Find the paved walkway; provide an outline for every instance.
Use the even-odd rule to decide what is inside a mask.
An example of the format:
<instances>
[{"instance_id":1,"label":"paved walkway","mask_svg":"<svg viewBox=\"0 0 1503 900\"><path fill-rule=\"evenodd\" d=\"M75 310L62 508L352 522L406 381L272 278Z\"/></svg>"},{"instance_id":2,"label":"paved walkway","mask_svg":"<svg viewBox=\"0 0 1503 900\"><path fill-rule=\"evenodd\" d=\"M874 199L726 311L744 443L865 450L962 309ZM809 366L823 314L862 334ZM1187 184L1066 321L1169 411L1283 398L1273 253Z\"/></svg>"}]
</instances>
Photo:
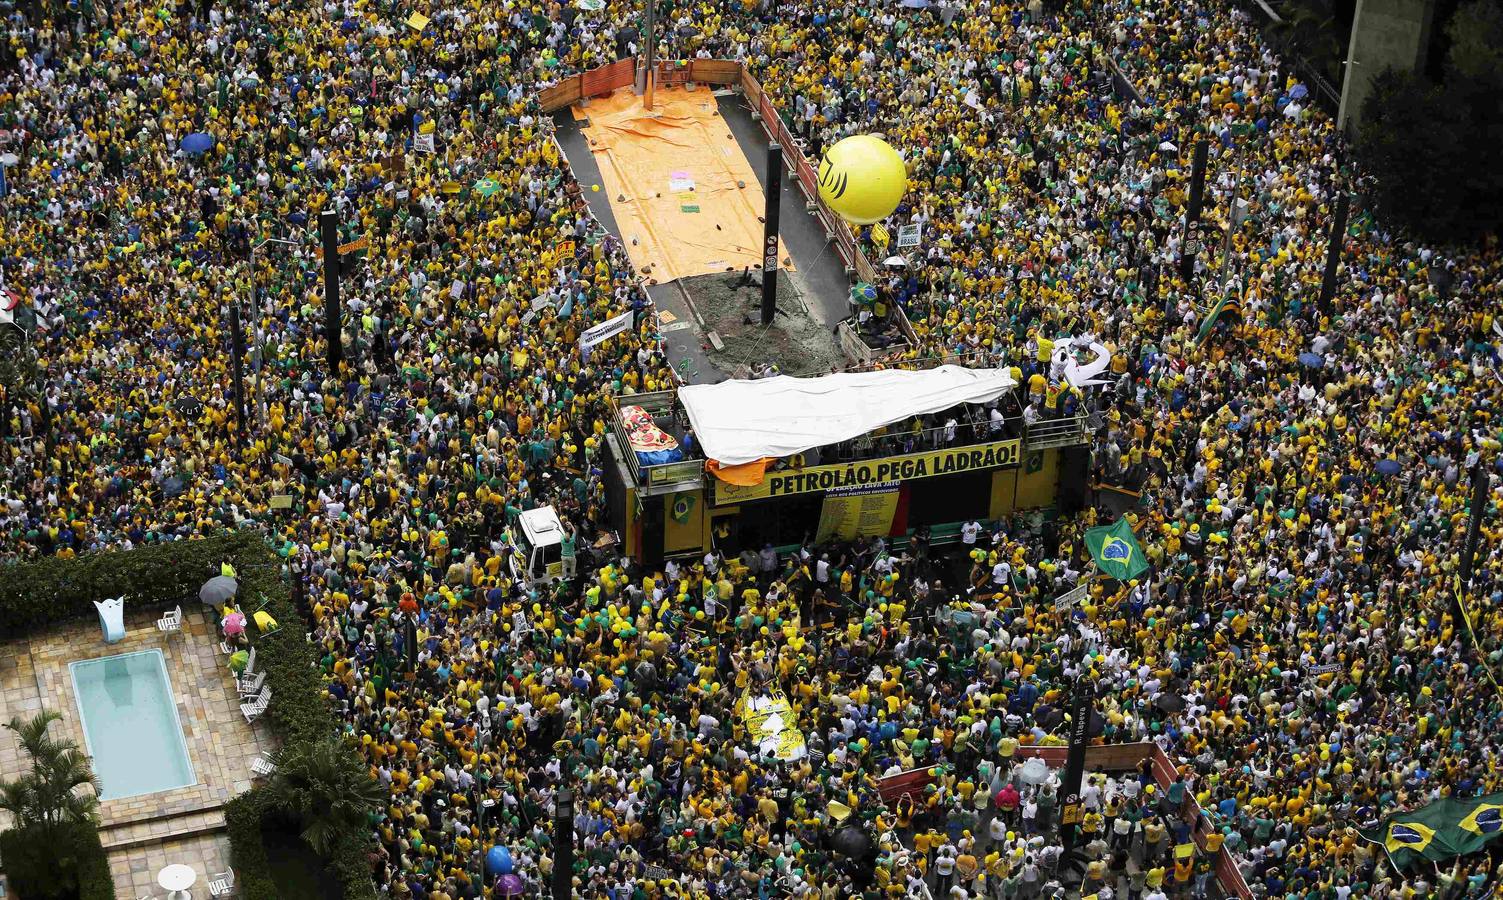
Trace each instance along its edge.
<instances>
[{"instance_id":1,"label":"paved walkway","mask_svg":"<svg viewBox=\"0 0 1503 900\"><path fill-rule=\"evenodd\" d=\"M196 869L204 886L208 875L224 871L230 854L222 810L225 801L251 787L251 761L274 747L268 724L247 725L240 712L237 690L218 645L217 621L204 606L184 607L184 628L180 634L163 635L156 629L157 612L126 613L127 636L120 643L105 645L96 622L87 618L0 646L0 722L29 717L44 707L63 714L54 730L86 747L68 665L74 661L154 649L162 649L196 784L178 789L100 802L101 839L109 854L119 896L129 899L162 892L155 887L156 872L167 863L185 863ZM0 773L23 772L27 765L9 729L0 729ZM0 813L0 828L9 824Z\"/></svg>"}]
</instances>

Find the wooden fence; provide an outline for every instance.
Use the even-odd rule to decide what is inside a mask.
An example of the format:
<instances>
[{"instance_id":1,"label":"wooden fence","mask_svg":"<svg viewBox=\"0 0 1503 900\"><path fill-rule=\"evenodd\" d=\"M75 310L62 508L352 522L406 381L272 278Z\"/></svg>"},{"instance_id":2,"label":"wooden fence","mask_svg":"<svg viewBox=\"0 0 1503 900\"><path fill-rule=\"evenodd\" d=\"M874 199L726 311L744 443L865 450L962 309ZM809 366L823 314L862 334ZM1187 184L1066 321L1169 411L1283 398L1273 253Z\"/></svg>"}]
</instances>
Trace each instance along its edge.
<instances>
[{"instance_id":1,"label":"wooden fence","mask_svg":"<svg viewBox=\"0 0 1503 900\"><path fill-rule=\"evenodd\" d=\"M583 99L604 95L620 88L630 86L634 83L636 75L636 61L631 57L566 78L556 84L538 93L536 98L542 111L547 114L566 108Z\"/></svg>"}]
</instances>

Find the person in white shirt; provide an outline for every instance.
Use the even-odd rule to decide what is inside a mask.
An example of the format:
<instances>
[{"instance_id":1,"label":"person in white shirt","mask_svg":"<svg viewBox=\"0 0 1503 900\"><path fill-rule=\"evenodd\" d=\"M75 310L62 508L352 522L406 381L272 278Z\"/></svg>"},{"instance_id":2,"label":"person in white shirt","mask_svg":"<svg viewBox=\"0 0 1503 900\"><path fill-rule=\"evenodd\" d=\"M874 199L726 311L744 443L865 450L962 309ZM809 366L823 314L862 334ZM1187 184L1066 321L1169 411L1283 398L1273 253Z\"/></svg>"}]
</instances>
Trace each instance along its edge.
<instances>
[{"instance_id":1,"label":"person in white shirt","mask_svg":"<svg viewBox=\"0 0 1503 900\"><path fill-rule=\"evenodd\" d=\"M980 523L973 520L965 522L961 527L961 533L962 543L968 547L973 547L981 530Z\"/></svg>"},{"instance_id":2,"label":"person in white shirt","mask_svg":"<svg viewBox=\"0 0 1503 900\"><path fill-rule=\"evenodd\" d=\"M938 850L935 860L935 870L937 874L937 887L940 893L944 894L948 891L954 876L957 854L956 846L948 841Z\"/></svg>"},{"instance_id":3,"label":"person in white shirt","mask_svg":"<svg viewBox=\"0 0 1503 900\"><path fill-rule=\"evenodd\" d=\"M992 568L992 579L993 585L1000 588L1006 586L1009 579L1011 568L1009 563L999 560L997 564Z\"/></svg>"}]
</instances>

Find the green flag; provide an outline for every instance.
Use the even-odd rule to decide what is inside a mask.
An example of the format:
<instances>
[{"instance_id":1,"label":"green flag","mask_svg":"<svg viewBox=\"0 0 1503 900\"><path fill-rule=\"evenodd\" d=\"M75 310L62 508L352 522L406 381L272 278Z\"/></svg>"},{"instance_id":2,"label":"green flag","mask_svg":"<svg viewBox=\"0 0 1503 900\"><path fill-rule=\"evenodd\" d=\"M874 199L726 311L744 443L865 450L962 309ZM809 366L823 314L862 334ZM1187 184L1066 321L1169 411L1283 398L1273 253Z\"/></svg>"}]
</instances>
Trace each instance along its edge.
<instances>
[{"instance_id":1,"label":"green flag","mask_svg":"<svg viewBox=\"0 0 1503 900\"><path fill-rule=\"evenodd\" d=\"M1084 537L1085 544L1102 573L1122 581L1132 580L1148 568L1148 563L1132 529L1125 519L1120 519L1111 525L1086 530Z\"/></svg>"},{"instance_id":2,"label":"green flag","mask_svg":"<svg viewBox=\"0 0 1503 900\"><path fill-rule=\"evenodd\" d=\"M1503 792L1481 797L1460 799L1446 798L1409 812L1395 813L1386 817L1374 828L1358 831L1364 839L1383 846L1395 865L1402 868L1419 858L1438 861L1479 851L1503 832Z\"/></svg>"}]
</instances>

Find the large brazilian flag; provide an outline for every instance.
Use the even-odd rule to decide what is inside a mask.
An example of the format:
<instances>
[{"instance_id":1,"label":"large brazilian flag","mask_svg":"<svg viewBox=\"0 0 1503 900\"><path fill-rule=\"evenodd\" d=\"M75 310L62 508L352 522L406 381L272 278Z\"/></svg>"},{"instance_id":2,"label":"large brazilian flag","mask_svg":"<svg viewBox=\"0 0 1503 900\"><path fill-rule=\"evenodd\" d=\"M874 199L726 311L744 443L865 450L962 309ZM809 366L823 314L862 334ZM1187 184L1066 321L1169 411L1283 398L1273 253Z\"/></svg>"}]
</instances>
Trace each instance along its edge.
<instances>
[{"instance_id":1,"label":"large brazilian flag","mask_svg":"<svg viewBox=\"0 0 1503 900\"><path fill-rule=\"evenodd\" d=\"M1084 542L1102 573L1122 581L1133 579L1150 567L1131 527L1125 519L1120 519L1111 525L1089 529L1085 532Z\"/></svg>"},{"instance_id":2,"label":"large brazilian flag","mask_svg":"<svg viewBox=\"0 0 1503 900\"><path fill-rule=\"evenodd\" d=\"M1503 833L1503 792L1476 798L1446 798L1409 812L1390 814L1374 827L1359 832L1364 839L1384 846L1396 866L1404 867L1418 858L1439 861L1481 850L1491 841Z\"/></svg>"}]
</instances>

